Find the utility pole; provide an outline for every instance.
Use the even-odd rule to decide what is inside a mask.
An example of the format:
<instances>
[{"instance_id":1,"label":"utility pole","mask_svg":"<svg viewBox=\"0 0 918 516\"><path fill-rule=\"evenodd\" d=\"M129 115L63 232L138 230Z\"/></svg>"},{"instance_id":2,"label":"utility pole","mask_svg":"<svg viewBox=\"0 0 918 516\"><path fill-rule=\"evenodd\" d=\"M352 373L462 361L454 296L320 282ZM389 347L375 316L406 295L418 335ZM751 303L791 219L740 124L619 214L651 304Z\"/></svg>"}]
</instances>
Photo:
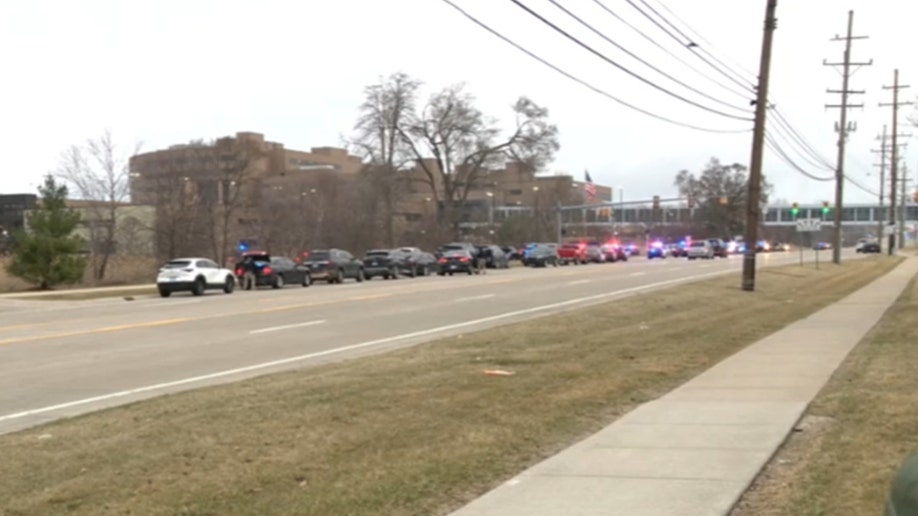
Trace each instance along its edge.
<instances>
[{"instance_id":1,"label":"utility pole","mask_svg":"<svg viewBox=\"0 0 918 516\"><path fill-rule=\"evenodd\" d=\"M871 152L880 153L880 161L879 165L880 170L879 187L879 206L878 219L877 238L882 250L883 233L884 225L886 218L884 211L884 199L885 179L887 148L887 127L884 123L882 133L876 138L881 141L880 149L876 150L872 149Z\"/></svg>"},{"instance_id":2,"label":"utility pole","mask_svg":"<svg viewBox=\"0 0 918 516\"><path fill-rule=\"evenodd\" d=\"M880 106L892 106L892 140L890 176L890 182L891 186L890 195L890 212L892 216L891 220L896 221L896 197L898 178L898 109L903 105L910 105L914 103L910 102L900 102L898 96L900 89L908 88L909 85L899 85L899 69L894 69L894 81L892 86L881 86L886 90L892 90L893 94L893 103L879 103ZM897 247L897 233L901 234L902 228L897 228L897 230L889 235L888 244L888 254L892 255L895 251Z\"/></svg>"},{"instance_id":3,"label":"utility pole","mask_svg":"<svg viewBox=\"0 0 918 516\"><path fill-rule=\"evenodd\" d=\"M849 82L852 66L868 66L872 64L872 59L865 63L851 63L851 44L853 40L867 39L867 36L853 36L853 10L849 10L846 36L842 38L837 35L829 41L845 41L845 47L842 63L830 63L824 59L824 66L842 66L842 90L836 90L827 89L827 93L841 94L841 104L835 105L826 105L826 108L840 108L840 120L835 130L839 133L837 145L838 149L836 171L833 244L832 249L834 264L841 264L842 232L845 145L849 132L856 130L856 125L850 124L847 120L848 108L863 108L863 104L849 104L849 95L856 94L864 94L865 90L849 90Z\"/></svg>"},{"instance_id":4,"label":"utility pole","mask_svg":"<svg viewBox=\"0 0 918 516\"><path fill-rule=\"evenodd\" d=\"M777 21L775 16L777 0L766 0L766 11L764 21L763 34L758 81L754 127L749 178L747 188L747 210L745 234L746 250L743 263L741 289L751 292L755 290L756 256L756 245L760 213L762 166L766 116L768 104L768 90L773 37Z\"/></svg>"}]
</instances>

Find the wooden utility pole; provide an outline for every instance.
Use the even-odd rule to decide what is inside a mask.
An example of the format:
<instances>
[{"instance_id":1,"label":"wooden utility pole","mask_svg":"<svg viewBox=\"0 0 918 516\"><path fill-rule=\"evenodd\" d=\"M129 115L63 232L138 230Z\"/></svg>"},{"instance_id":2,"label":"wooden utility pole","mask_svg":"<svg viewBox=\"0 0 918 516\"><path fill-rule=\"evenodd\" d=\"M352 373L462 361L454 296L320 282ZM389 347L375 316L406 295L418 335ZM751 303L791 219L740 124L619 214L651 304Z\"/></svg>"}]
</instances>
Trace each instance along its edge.
<instances>
[{"instance_id":1,"label":"wooden utility pole","mask_svg":"<svg viewBox=\"0 0 918 516\"><path fill-rule=\"evenodd\" d=\"M756 255L756 244L758 240L758 228L761 211L761 190L763 151L765 136L765 126L768 103L768 90L773 37L776 26L776 12L777 0L767 0L766 5L758 82L750 168L747 190L747 212L745 234L746 249L743 263L741 288L745 291L755 291Z\"/></svg>"},{"instance_id":2,"label":"wooden utility pole","mask_svg":"<svg viewBox=\"0 0 918 516\"><path fill-rule=\"evenodd\" d=\"M869 38L865 36L853 36L853 10L849 10L848 15L847 33L845 37L834 36L831 41L845 41L845 48L842 63L830 63L824 59L824 66L842 66L842 90L836 90L827 89L827 93L841 94L841 104L833 105L826 105L826 108L840 108L840 120L835 128L839 135L837 145L838 149L836 171L836 181L834 209L833 263L840 264L841 260L842 236L842 223L844 172L845 145L849 132L856 130L856 125L850 124L847 119L848 108L863 108L863 104L849 104L849 95L856 94L864 94L865 90L849 90L849 81L851 74L851 67L867 66L872 64L872 60L864 63L851 63L851 44L853 40Z\"/></svg>"},{"instance_id":3,"label":"wooden utility pole","mask_svg":"<svg viewBox=\"0 0 918 516\"><path fill-rule=\"evenodd\" d=\"M880 149L872 149L871 152L880 153L880 162L877 166L880 168L879 187L879 205L877 235L877 239L882 249L883 233L886 217L883 207L884 207L885 174L886 170L887 142L887 127L884 123L882 133L876 138L881 141Z\"/></svg>"},{"instance_id":4,"label":"wooden utility pole","mask_svg":"<svg viewBox=\"0 0 918 516\"><path fill-rule=\"evenodd\" d=\"M892 90L893 94L893 103L879 103L880 106L892 106L892 139L890 177L890 206L891 220L896 221L896 216L898 176L898 110L901 106L914 104L911 102L900 102L898 92L902 89L908 88L909 85L899 85L899 70L895 68L893 86L881 86L886 90ZM899 241L898 246L901 247L901 235L904 228L898 227L894 232L889 235L888 244L888 254L892 255L897 248L897 232Z\"/></svg>"}]
</instances>

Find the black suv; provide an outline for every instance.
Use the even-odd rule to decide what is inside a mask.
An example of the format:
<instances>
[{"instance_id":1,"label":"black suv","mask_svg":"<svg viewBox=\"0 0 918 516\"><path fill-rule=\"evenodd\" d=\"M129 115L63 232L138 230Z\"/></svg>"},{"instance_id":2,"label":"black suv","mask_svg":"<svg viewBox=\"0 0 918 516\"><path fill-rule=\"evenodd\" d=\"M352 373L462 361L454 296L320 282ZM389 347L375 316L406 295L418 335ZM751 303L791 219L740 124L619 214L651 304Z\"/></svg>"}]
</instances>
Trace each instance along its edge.
<instances>
[{"instance_id":1,"label":"black suv","mask_svg":"<svg viewBox=\"0 0 918 516\"><path fill-rule=\"evenodd\" d=\"M363 258L365 279L371 279L374 277L381 277L385 279L397 279L399 275L398 258L394 251L383 249L368 250Z\"/></svg>"},{"instance_id":2,"label":"black suv","mask_svg":"<svg viewBox=\"0 0 918 516\"><path fill-rule=\"evenodd\" d=\"M329 283L341 283L346 279L351 278L361 283L365 276L364 263L346 251L338 249L329 249L327 250L314 250L309 252L303 258L303 264L308 270L313 280L325 280Z\"/></svg>"}]
</instances>

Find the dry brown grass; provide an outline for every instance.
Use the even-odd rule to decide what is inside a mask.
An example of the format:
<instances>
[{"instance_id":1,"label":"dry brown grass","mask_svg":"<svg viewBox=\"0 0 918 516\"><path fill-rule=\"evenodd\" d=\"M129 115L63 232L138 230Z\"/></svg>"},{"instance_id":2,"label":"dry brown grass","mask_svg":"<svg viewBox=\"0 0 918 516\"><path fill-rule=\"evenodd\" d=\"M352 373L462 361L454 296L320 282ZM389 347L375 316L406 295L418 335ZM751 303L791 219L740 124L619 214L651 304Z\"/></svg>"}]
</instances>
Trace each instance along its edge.
<instances>
[{"instance_id":1,"label":"dry brown grass","mask_svg":"<svg viewBox=\"0 0 918 516\"><path fill-rule=\"evenodd\" d=\"M113 257L110 262L105 280L95 281L92 276L92 271L87 268L83 281L74 285L60 286L55 289L60 290L86 288L98 286L112 286L146 284L155 283L155 276L159 262L153 257ZM0 260L0 292L18 292L30 290L33 286L9 275L6 271L7 260Z\"/></svg>"},{"instance_id":2,"label":"dry brown grass","mask_svg":"<svg viewBox=\"0 0 918 516\"><path fill-rule=\"evenodd\" d=\"M918 375L916 369L918 334L915 329L915 316L918 311L918 280L913 280L900 298L871 333L849 356L811 406L800 428L789 440L739 504L733 516L788 515L812 516L881 514L894 475L907 454L918 449Z\"/></svg>"},{"instance_id":3,"label":"dry brown grass","mask_svg":"<svg viewBox=\"0 0 918 516\"><path fill-rule=\"evenodd\" d=\"M457 337L381 355L158 398L0 437L0 513L11 515L67 514L215 514L390 515L445 514L527 467L607 425L635 405L657 397L739 349L840 298L889 270L899 260L877 257L790 275L785 271L762 270L755 295L739 291L735 275L695 284L688 303L680 288ZM485 368L510 368L516 375L498 378L481 374Z\"/></svg>"}]
</instances>

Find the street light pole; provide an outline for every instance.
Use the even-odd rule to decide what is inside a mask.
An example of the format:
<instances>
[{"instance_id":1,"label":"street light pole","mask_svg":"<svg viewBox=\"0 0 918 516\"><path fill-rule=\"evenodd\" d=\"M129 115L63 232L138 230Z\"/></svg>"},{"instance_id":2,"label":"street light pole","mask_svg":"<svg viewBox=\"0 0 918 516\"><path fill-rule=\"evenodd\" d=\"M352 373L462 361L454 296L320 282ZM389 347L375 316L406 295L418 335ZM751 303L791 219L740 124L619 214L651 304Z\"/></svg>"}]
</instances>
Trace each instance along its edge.
<instances>
[{"instance_id":1,"label":"street light pole","mask_svg":"<svg viewBox=\"0 0 918 516\"><path fill-rule=\"evenodd\" d=\"M768 89L773 36L776 25L776 12L777 0L767 0L758 81L752 151L748 184L746 229L744 239L747 243L743 264L741 289L745 291L755 291L755 286L757 234L760 214L761 188L763 153L768 96Z\"/></svg>"}]
</instances>

